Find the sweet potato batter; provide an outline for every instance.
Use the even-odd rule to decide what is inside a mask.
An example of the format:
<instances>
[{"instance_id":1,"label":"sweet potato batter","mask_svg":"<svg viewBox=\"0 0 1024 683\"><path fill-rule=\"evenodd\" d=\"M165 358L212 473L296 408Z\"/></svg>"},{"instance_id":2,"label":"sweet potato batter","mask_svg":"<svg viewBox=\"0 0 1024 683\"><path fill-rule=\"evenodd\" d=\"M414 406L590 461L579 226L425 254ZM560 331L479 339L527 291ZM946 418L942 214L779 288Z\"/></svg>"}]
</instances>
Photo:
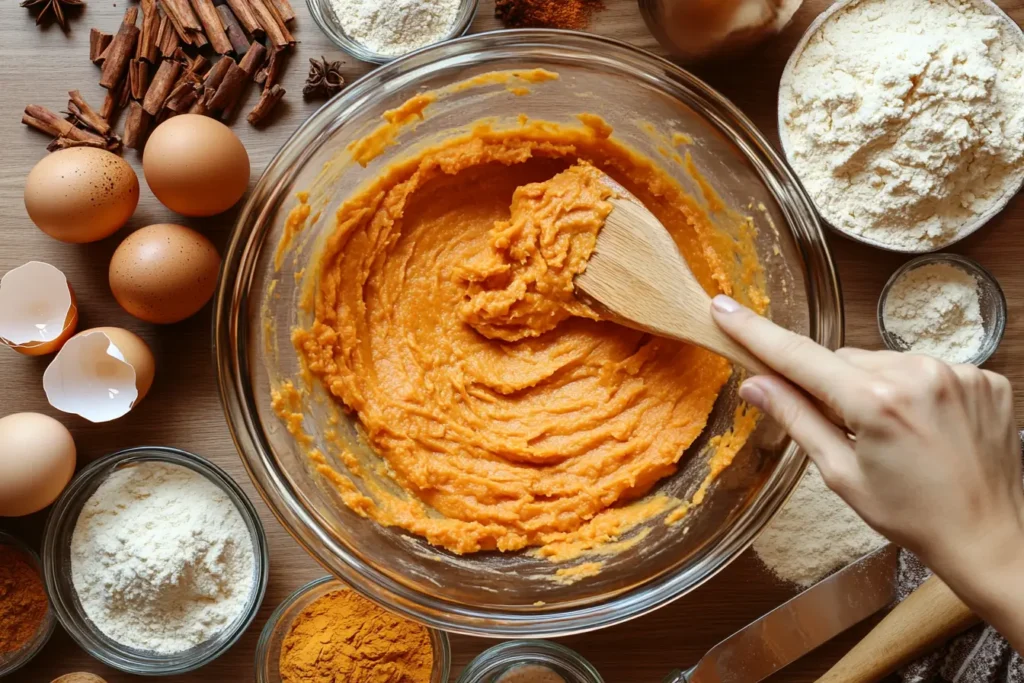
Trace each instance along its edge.
<instances>
[{"instance_id":1,"label":"sweet potato batter","mask_svg":"<svg viewBox=\"0 0 1024 683\"><path fill-rule=\"evenodd\" d=\"M309 371L360 420L367 439L407 497L365 497L340 473L333 477L352 508L387 525L396 525L452 551L513 550L562 542L649 491L658 480L673 473L684 451L699 436L731 368L725 360L699 348L656 338L603 321L572 296L572 277L584 268L610 204L589 163L609 174L645 203L668 229L708 292L732 291L731 255L694 201L664 171L610 139L611 130L597 117L583 117L578 128L530 121L508 131L482 126L385 170L373 184L338 208L335 231L323 248L313 324L292 337Z\"/></svg>"}]
</instances>

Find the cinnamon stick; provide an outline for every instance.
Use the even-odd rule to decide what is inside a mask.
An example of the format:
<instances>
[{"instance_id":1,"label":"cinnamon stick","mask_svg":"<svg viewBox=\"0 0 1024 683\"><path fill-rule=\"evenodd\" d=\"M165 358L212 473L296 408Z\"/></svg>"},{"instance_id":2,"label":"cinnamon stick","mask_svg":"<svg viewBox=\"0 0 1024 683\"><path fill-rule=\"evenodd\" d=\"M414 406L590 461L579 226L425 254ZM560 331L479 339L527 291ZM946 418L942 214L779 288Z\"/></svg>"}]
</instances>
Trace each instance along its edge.
<instances>
[{"instance_id":1,"label":"cinnamon stick","mask_svg":"<svg viewBox=\"0 0 1024 683\"><path fill-rule=\"evenodd\" d=\"M108 55L104 58L100 82L101 86L108 89L114 88L124 76L127 70L129 61L134 53L140 31L136 24L139 12L138 7L132 6L126 11L121 25L116 35L111 42Z\"/></svg>"},{"instance_id":2,"label":"cinnamon stick","mask_svg":"<svg viewBox=\"0 0 1024 683\"><path fill-rule=\"evenodd\" d=\"M233 51L240 56L245 54L249 47L249 42L239 21L227 4L221 4L216 6L216 10L220 17L224 26L225 32L232 46Z\"/></svg>"},{"instance_id":3,"label":"cinnamon stick","mask_svg":"<svg viewBox=\"0 0 1024 683\"><path fill-rule=\"evenodd\" d=\"M144 59L151 63L155 64L159 58L158 49L159 28L161 20L156 8L156 0L142 0L140 5L142 12L142 27L135 54L135 59Z\"/></svg>"},{"instance_id":4,"label":"cinnamon stick","mask_svg":"<svg viewBox=\"0 0 1024 683\"><path fill-rule=\"evenodd\" d=\"M286 91L279 84L273 84L262 91L260 98L257 104L247 117L248 122L253 125L258 125L264 122L273 109L283 97Z\"/></svg>"},{"instance_id":5,"label":"cinnamon stick","mask_svg":"<svg viewBox=\"0 0 1024 683\"><path fill-rule=\"evenodd\" d=\"M144 98L150 83L149 71L150 63L140 57L131 61L129 67L129 85L132 99L142 101Z\"/></svg>"},{"instance_id":6,"label":"cinnamon stick","mask_svg":"<svg viewBox=\"0 0 1024 683\"><path fill-rule=\"evenodd\" d=\"M74 147L90 147L104 149L110 149L111 144L115 144L116 136L110 141L104 139L98 140L77 140L70 138L61 136L56 138L48 144L47 151L51 152Z\"/></svg>"},{"instance_id":7,"label":"cinnamon stick","mask_svg":"<svg viewBox=\"0 0 1024 683\"><path fill-rule=\"evenodd\" d=\"M221 120L232 120L239 106L246 82L253 79L266 57L267 49L260 43L254 42L244 57L240 60L237 70L229 69L213 97L208 104L210 111L219 111ZM232 82L226 83L230 75ZM216 99L218 106L213 106ZM222 89L226 90L223 94Z\"/></svg>"},{"instance_id":8,"label":"cinnamon stick","mask_svg":"<svg viewBox=\"0 0 1024 683\"><path fill-rule=\"evenodd\" d=\"M102 118L112 125L116 114L121 106L120 104L123 99L124 91L128 90L130 93L130 85L127 79L123 79L116 89L108 90L103 104L99 113Z\"/></svg>"},{"instance_id":9,"label":"cinnamon stick","mask_svg":"<svg viewBox=\"0 0 1024 683\"><path fill-rule=\"evenodd\" d=\"M94 132L78 128L55 113L41 106L35 105L28 105L25 109L22 119L22 123L55 137L65 137L80 141L89 141L98 142L104 146L106 145L106 139Z\"/></svg>"},{"instance_id":10,"label":"cinnamon stick","mask_svg":"<svg viewBox=\"0 0 1024 683\"><path fill-rule=\"evenodd\" d=\"M100 135L104 136L108 134L110 130L110 126L107 120L99 113L92 109L84 99L78 90L73 90L69 92L69 112L73 113L77 120L93 130Z\"/></svg>"},{"instance_id":11,"label":"cinnamon stick","mask_svg":"<svg viewBox=\"0 0 1024 683\"><path fill-rule=\"evenodd\" d=\"M103 32L93 27L90 31L90 60L95 64L101 64L104 58L104 52L113 39L113 35Z\"/></svg>"},{"instance_id":12,"label":"cinnamon stick","mask_svg":"<svg viewBox=\"0 0 1024 683\"><path fill-rule=\"evenodd\" d=\"M287 23L278 6L274 0L260 0L270 12L278 26L282 31L289 45L294 45L295 41L287 27ZM288 4L288 11L291 11L291 6Z\"/></svg>"},{"instance_id":13,"label":"cinnamon stick","mask_svg":"<svg viewBox=\"0 0 1024 683\"><path fill-rule=\"evenodd\" d=\"M278 22L277 15L270 8L265 0L248 0L249 3L258 22L266 34L268 39L273 46L281 48L294 43L294 39L283 24Z\"/></svg>"},{"instance_id":14,"label":"cinnamon stick","mask_svg":"<svg viewBox=\"0 0 1024 683\"><path fill-rule=\"evenodd\" d=\"M277 12L277 13L286 23L295 20L296 15L292 6L288 0L271 0L271 1Z\"/></svg>"},{"instance_id":15,"label":"cinnamon stick","mask_svg":"<svg viewBox=\"0 0 1024 683\"><path fill-rule=\"evenodd\" d=\"M188 0L160 0L163 8L177 30L182 42L198 47L202 47L209 43L203 31L202 26L198 18L195 14Z\"/></svg>"},{"instance_id":16,"label":"cinnamon stick","mask_svg":"<svg viewBox=\"0 0 1024 683\"><path fill-rule=\"evenodd\" d=\"M199 96L199 92L197 86L193 83L187 81L178 85L171 93L164 104L164 108L172 111L176 113L186 113L197 100Z\"/></svg>"},{"instance_id":17,"label":"cinnamon stick","mask_svg":"<svg viewBox=\"0 0 1024 683\"><path fill-rule=\"evenodd\" d=\"M225 57L217 62L206 74L203 81L204 90L212 93L217 89L230 68L235 63L233 59L229 57Z\"/></svg>"},{"instance_id":18,"label":"cinnamon stick","mask_svg":"<svg viewBox=\"0 0 1024 683\"><path fill-rule=\"evenodd\" d=\"M284 50L279 48L275 48L270 51L269 58L265 66L254 76L254 80L265 88L272 86L277 82L284 60Z\"/></svg>"},{"instance_id":19,"label":"cinnamon stick","mask_svg":"<svg viewBox=\"0 0 1024 683\"><path fill-rule=\"evenodd\" d=\"M131 87L130 78L125 77L119 85L118 88L119 97L117 106L118 110L123 110L129 104L131 93Z\"/></svg>"},{"instance_id":20,"label":"cinnamon stick","mask_svg":"<svg viewBox=\"0 0 1024 683\"><path fill-rule=\"evenodd\" d=\"M263 33L262 28L254 14L248 0L226 0L232 12L246 31L255 36Z\"/></svg>"},{"instance_id":21,"label":"cinnamon stick","mask_svg":"<svg viewBox=\"0 0 1024 683\"><path fill-rule=\"evenodd\" d=\"M152 116L158 115L166 100L178 79L182 66L177 60L165 59L161 63L151 82L142 104L144 111Z\"/></svg>"},{"instance_id":22,"label":"cinnamon stick","mask_svg":"<svg viewBox=\"0 0 1024 683\"><path fill-rule=\"evenodd\" d=\"M129 106L128 113L125 123L123 143L126 148L137 149L141 149L148 131L151 120L151 116L144 110L142 105L137 101L133 100Z\"/></svg>"},{"instance_id":23,"label":"cinnamon stick","mask_svg":"<svg viewBox=\"0 0 1024 683\"><path fill-rule=\"evenodd\" d=\"M213 0L191 0L191 4L202 24L206 35L215 51L219 54L226 54L232 50L232 45L226 34L219 15L214 7Z\"/></svg>"}]
</instances>

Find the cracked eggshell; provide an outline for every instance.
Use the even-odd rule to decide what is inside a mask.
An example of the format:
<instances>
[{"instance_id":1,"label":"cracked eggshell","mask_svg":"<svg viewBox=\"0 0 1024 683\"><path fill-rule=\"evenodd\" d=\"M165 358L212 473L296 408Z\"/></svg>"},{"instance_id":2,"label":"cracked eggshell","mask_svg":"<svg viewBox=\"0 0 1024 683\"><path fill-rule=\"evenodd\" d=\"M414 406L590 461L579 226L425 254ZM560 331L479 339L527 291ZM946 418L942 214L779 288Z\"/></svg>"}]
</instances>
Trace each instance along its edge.
<instances>
[{"instance_id":1,"label":"cracked eggshell","mask_svg":"<svg viewBox=\"0 0 1024 683\"><path fill-rule=\"evenodd\" d=\"M74 334L78 321L78 313L75 296L64 274L58 269L47 263L32 261L9 271L0 280L0 341L22 354L32 356L44 355L57 351Z\"/></svg>"},{"instance_id":2,"label":"cracked eggshell","mask_svg":"<svg viewBox=\"0 0 1024 683\"><path fill-rule=\"evenodd\" d=\"M43 232L58 240L73 243L87 243L104 239L122 227L133 214L139 201L140 189L138 178L129 163L117 155L102 149L82 147L56 151L40 160L28 175L24 191L24 202L30 218Z\"/></svg>"},{"instance_id":3,"label":"cracked eggshell","mask_svg":"<svg viewBox=\"0 0 1024 683\"><path fill-rule=\"evenodd\" d=\"M101 327L84 331L73 337L67 342L45 371L43 379L44 389L48 400L53 407L64 412L76 414L92 422L106 422L123 416L142 400L151 387L155 372L155 361L151 351L144 341L134 334L121 328Z\"/></svg>"}]
</instances>

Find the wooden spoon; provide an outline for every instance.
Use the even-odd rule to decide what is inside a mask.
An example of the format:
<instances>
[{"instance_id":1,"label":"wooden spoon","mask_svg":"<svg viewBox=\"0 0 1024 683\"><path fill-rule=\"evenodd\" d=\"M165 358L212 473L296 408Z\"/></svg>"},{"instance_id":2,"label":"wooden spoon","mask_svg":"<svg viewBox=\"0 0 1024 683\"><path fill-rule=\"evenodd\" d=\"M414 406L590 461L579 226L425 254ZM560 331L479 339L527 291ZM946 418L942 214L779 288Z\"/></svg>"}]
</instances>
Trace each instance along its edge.
<instances>
[{"instance_id":1,"label":"wooden spoon","mask_svg":"<svg viewBox=\"0 0 1024 683\"><path fill-rule=\"evenodd\" d=\"M608 176L603 179L617 193L608 199L614 207L598 235L596 245L584 272L576 276L574 283L577 296L600 312L602 316L624 326L697 345L725 358L754 374L775 374L771 369L723 332L711 317L711 299L697 280L664 226L639 200Z\"/></svg>"}]
</instances>

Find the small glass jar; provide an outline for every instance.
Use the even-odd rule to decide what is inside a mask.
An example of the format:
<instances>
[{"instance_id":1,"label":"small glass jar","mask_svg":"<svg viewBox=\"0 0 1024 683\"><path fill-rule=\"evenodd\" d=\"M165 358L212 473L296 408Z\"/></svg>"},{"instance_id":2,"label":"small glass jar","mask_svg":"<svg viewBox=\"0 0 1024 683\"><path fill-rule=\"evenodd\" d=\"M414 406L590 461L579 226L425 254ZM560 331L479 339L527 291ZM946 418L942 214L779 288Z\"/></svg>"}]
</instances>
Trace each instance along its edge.
<instances>
[{"instance_id":1,"label":"small glass jar","mask_svg":"<svg viewBox=\"0 0 1024 683\"><path fill-rule=\"evenodd\" d=\"M52 605L48 605L46 613L32 638L20 648L12 652L0 653L0 678L12 673L25 665L35 657L45 646L54 632L56 623ZM38 555L18 538L4 532L0 531L0 546L7 546L12 547L21 552L43 580L41 563Z\"/></svg>"},{"instance_id":2,"label":"small glass jar","mask_svg":"<svg viewBox=\"0 0 1024 683\"><path fill-rule=\"evenodd\" d=\"M566 647L549 641L537 640L523 640L502 643L487 650L473 660L458 679L458 683L502 683L502 678L520 667L535 666L546 668L562 677L566 683L603 683L602 677L590 663L577 653Z\"/></svg>"},{"instance_id":3,"label":"small glass jar","mask_svg":"<svg viewBox=\"0 0 1024 683\"><path fill-rule=\"evenodd\" d=\"M880 334L885 345L889 350L904 352L908 350L906 344L896 335L886 328L884 313L888 296L896 282L910 272L926 265L947 264L960 269L973 277L977 283L984 338L977 353L965 362L978 366L982 365L995 353L1004 335L1007 319L1007 303L1002 289L993 275L978 263L968 258L953 253L935 253L916 258L908 262L894 272L882 290L877 309L877 317Z\"/></svg>"}]
</instances>

